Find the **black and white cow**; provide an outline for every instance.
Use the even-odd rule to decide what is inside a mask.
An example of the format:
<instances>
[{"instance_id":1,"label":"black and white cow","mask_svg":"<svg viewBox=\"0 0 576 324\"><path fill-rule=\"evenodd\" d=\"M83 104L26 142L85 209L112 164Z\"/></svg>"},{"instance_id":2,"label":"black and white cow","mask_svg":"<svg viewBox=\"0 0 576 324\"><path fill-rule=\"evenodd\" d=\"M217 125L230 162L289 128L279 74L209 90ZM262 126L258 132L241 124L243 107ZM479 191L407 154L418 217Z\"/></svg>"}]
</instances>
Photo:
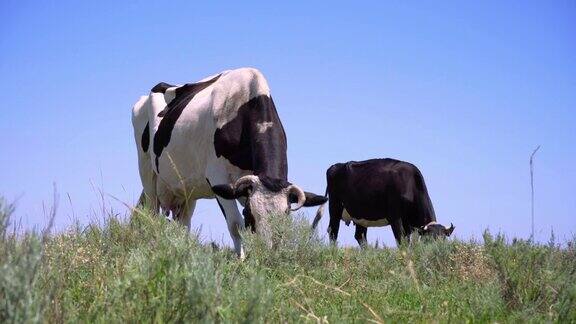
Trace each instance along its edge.
<instances>
[{"instance_id":1,"label":"black and white cow","mask_svg":"<svg viewBox=\"0 0 576 324\"><path fill-rule=\"evenodd\" d=\"M326 198L305 192L299 187L288 182L287 147L286 136L278 115L266 79L257 69L241 68L220 73L197 82L178 86L161 83L152 88L149 95L141 97L133 109L132 119L138 152L139 170L143 187L140 203L148 200L157 211L160 207L167 214L172 213L173 218L190 228L191 217L198 199L216 197L225 218L237 253L242 259L244 255L239 232L245 225L236 203L236 198L245 206L244 215L254 231L269 239L267 221L268 215L285 214L304 206L315 206L326 202Z\"/></svg>"},{"instance_id":2,"label":"black and white cow","mask_svg":"<svg viewBox=\"0 0 576 324\"><path fill-rule=\"evenodd\" d=\"M330 220L328 230L330 240L336 242L341 220L345 221L348 226L351 221L356 225L355 238L362 247L366 244L367 227L371 227L391 225L395 238L399 245L402 239L409 239L410 234L416 229L423 235L430 235L435 237L451 235L454 229L453 224L449 229L437 223L433 207L422 175L416 166L407 162L390 159L373 159L359 162L354 161L332 165L327 171L327 187L326 194L329 198L329 208ZM312 226L316 227L322 215L324 205L318 211Z\"/></svg>"}]
</instances>

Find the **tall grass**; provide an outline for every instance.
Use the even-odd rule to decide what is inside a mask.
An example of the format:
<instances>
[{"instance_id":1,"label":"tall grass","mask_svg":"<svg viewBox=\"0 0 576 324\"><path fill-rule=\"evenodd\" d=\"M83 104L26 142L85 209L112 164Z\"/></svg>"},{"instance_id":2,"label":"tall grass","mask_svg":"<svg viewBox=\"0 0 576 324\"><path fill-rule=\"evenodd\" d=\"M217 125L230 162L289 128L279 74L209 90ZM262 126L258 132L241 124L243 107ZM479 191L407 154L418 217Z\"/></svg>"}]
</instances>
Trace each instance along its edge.
<instances>
[{"instance_id":1,"label":"tall grass","mask_svg":"<svg viewBox=\"0 0 576 324\"><path fill-rule=\"evenodd\" d=\"M375 249L339 248L324 244L310 229L308 222L300 218L273 217L271 221L274 243L271 249L257 237L249 233L244 234L248 257L240 262L229 249L218 249L200 242L196 235L190 235L181 227L144 210L125 222L111 216L101 225L73 226L66 232L49 235L34 232L10 233L9 219L14 207L1 200L0 208L0 322L309 322L455 321L489 321L508 322L531 321L576 321L576 252L574 239L564 249L555 244L539 245L526 241L507 243L504 237L485 234L483 243L455 241L420 242L398 249Z\"/></svg>"}]
</instances>

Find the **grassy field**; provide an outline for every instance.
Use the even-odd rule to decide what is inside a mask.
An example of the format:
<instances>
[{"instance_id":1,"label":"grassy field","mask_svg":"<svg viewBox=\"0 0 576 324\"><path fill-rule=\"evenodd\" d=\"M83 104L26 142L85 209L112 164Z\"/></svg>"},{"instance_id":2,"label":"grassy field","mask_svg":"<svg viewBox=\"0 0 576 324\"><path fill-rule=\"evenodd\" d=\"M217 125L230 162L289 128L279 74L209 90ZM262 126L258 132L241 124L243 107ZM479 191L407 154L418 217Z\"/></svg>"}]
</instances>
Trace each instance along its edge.
<instances>
[{"instance_id":1,"label":"grassy field","mask_svg":"<svg viewBox=\"0 0 576 324\"><path fill-rule=\"evenodd\" d=\"M275 218L273 222L275 242L271 251L256 237L245 233L247 260L241 262L227 249L218 249L200 242L181 227L145 212L125 222L111 217L99 225L77 226L63 233L52 234L31 232L14 235L8 222L13 207L2 201L0 205L0 322L335 322L416 322L440 321L509 322L576 321L576 240L569 241L566 249L553 244L537 245L518 240L508 244L503 237L484 234L484 242L416 242L407 247L378 249L336 248L323 243L310 231L308 222L301 219Z\"/></svg>"}]
</instances>

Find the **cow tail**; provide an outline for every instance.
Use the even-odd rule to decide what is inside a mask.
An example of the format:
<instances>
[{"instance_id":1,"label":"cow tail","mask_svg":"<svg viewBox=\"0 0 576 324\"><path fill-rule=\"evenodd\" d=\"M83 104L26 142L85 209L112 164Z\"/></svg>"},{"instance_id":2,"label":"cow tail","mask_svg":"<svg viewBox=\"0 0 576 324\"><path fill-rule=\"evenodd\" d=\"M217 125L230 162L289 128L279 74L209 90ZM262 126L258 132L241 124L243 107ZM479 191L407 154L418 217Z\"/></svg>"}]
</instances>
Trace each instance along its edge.
<instances>
[{"instance_id":1,"label":"cow tail","mask_svg":"<svg viewBox=\"0 0 576 324\"><path fill-rule=\"evenodd\" d=\"M327 204L325 203L319 207L313 222L312 225L312 229L315 230L319 222L322 217L325 205ZM324 198L325 197L329 198L328 197L328 189L327 187Z\"/></svg>"}]
</instances>

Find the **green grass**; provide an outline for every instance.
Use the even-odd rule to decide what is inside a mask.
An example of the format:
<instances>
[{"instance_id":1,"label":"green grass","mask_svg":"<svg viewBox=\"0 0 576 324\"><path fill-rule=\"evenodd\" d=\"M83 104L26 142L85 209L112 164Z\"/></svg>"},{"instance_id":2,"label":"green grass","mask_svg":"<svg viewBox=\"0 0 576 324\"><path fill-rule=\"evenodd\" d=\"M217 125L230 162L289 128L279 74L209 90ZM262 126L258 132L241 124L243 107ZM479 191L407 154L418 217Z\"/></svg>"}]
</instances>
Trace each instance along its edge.
<instances>
[{"instance_id":1,"label":"green grass","mask_svg":"<svg viewBox=\"0 0 576 324\"><path fill-rule=\"evenodd\" d=\"M421 322L438 321L509 322L576 321L576 252L574 239L563 249L554 244L538 245L519 240L507 245L504 237L485 234L483 243L455 241L416 242L407 247L378 249L336 248L323 243L310 231L308 222L299 218L275 217L271 223L274 231L274 248L270 250L256 236L245 234L247 258L240 262L229 249L215 249L209 244L203 244L179 226L145 211L124 222L111 216L102 225L76 226L63 233L46 234L31 232L16 234L10 231L8 221L14 208L0 201L0 322L305 322Z\"/></svg>"}]
</instances>

